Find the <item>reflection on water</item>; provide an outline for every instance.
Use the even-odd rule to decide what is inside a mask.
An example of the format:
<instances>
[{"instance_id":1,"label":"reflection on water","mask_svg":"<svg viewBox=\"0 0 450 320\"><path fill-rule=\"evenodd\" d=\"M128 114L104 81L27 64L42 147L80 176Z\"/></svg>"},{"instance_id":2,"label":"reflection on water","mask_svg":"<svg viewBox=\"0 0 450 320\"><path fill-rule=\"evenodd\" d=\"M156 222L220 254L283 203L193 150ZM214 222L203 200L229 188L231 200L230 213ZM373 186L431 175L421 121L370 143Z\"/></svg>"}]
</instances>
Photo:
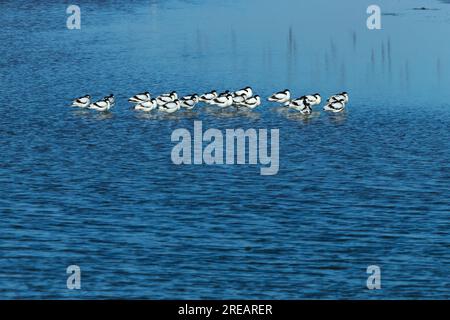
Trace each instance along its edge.
<instances>
[{"instance_id":1,"label":"reflection on water","mask_svg":"<svg viewBox=\"0 0 450 320\"><path fill-rule=\"evenodd\" d=\"M248 118L254 120L260 119L260 114L256 110L252 110L244 107L240 108L236 107L222 108L215 106L205 106L202 111L211 116L219 118ZM258 109L260 108L262 107L258 107Z\"/></svg>"},{"instance_id":2,"label":"reflection on water","mask_svg":"<svg viewBox=\"0 0 450 320\"><path fill-rule=\"evenodd\" d=\"M335 113L329 112L327 113L329 121L331 122L338 125L342 124L346 121L348 112L347 110L342 111L344 112Z\"/></svg>"},{"instance_id":3,"label":"reflection on water","mask_svg":"<svg viewBox=\"0 0 450 320\"><path fill-rule=\"evenodd\" d=\"M320 117L321 113L319 112L313 112L309 115L304 115L300 113L289 112L285 112L283 113L286 118L286 119L296 121L301 121L305 123L309 123L316 118Z\"/></svg>"},{"instance_id":4,"label":"reflection on water","mask_svg":"<svg viewBox=\"0 0 450 320\"><path fill-rule=\"evenodd\" d=\"M260 0L236 1L125 1L108 2L89 1L82 4L83 18L81 31L66 30L60 4L2 1L2 41L0 48L0 130L2 134L0 170L0 298L102 298L209 299L393 298L449 298L448 247L450 107L450 90L436 90L450 84L450 42L446 41L450 11L448 3L433 1L426 5L440 10L411 10L424 5L418 0L381 1L382 9L399 15L383 15L383 30L370 32L364 24L368 1L330 1ZM194 120L203 120L206 128L263 128L280 130L280 170L277 176L263 177L255 166L178 166L171 163L171 132L180 127L192 132ZM250 84L266 103L253 110L199 105L190 111L182 110L175 114L134 112L126 98L146 89L154 94L176 90L180 95L240 88ZM319 91L324 102L328 96L344 90L351 93L347 112L336 114L322 112L323 102L309 117L264 100L271 94L288 87L295 97ZM117 104L108 114L69 108L71 97L90 93L96 100L111 92L116 93ZM364 289L365 269L370 263L382 266L383 290L375 293ZM66 267L75 263L82 267L84 291L70 292L64 288ZM283 18L274 20L275 8L283 11Z\"/></svg>"},{"instance_id":5,"label":"reflection on water","mask_svg":"<svg viewBox=\"0 0 450 320\"><path fill-rule=\"evenodd\" d=\"M109 120L114 118L116 116L111 112L100 112L95 115L95 119L100 120Z\"/></svg>"}]
</instances>

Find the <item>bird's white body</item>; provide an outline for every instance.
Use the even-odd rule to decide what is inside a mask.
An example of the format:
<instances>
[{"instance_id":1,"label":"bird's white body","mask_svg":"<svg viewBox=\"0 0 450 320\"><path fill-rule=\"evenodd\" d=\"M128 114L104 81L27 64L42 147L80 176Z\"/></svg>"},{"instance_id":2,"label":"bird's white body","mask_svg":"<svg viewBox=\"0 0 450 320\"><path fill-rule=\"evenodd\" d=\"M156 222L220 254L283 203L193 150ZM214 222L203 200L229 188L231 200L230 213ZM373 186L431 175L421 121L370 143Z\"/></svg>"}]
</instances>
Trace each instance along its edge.
<instances>
[{"instance_id":1,"label":"bird's white body","mask_svg":"<svg viewBox=\"0 0 450 320\"><path fill-rule=\"evenodd\" d=\"M342 101L344 102L344 104L348 103L349 99L348 93L344 92L343 93L337 94L330 97L327 101L327 103L331 102L335 102Z\"/></svg>"},{"instance_id":2,"label":"bird's white body","mask_svg":"<svg viewBox=\"0 0 450 320\"><path fill-rule=\"evenodd\" d=\"M139 103L135 105L134 110L146 112L149 112L156 109L157 107L156 99L151 99L150 101L146 101Z\"/></svg>"},{"instance_id":3,"label":"bird's white body","mask_svg":"<svg viewBox=\"0 0 450 320\"><path fill-rule=\"evenodd\" d=\"M283 104L287 103L290 101L291 95L289 90L284 90L286 91L279 92L274 94L267 99L270 101L275 102Z\"/></svg>"},{"instance_id":4,"label":"bird's white body","mask_svg":"<svg viewBox=\"0 0 450 320\"><path fill-rule=\"evenodd\" d=\"M167 103L163 105L158 107L159 110L166 113L173 113L179 110L180 108L180 102L179 100L175 100Z\"/></svg>"},{"instance_id":5,"label":"bird's white body","mask_svg":"<svg viewBox=\"0 0 450 320\"><path fill-rule=\"evenodd\" d=\"M199 100L203 102L210 103L216 98L218 97L218 95L216 91L214 89L212 92L206 93L200 96L199 99Z\"/></svg>"},{"instance_id":6,"label":"bird's white body","mask_svg":"<svg viewBox=\"0 0 450 320\"><path fill-rule=\"evenodd\" d=\"M253 96L253 91L251 87L246 87L246 88L238 90L234 92L234 96L240 96L244 95L247 98L249 98Z\"/></svg>"},{"instance_id":7,"label":"bird's white body","mask_svg":"<svg viewBox=\"0 0 450 320\"><path fill-rule=\"evenodd\" d=\"M182 98L184 99L180 100L180 106L186 109L190 110L194 108L197 103L197 101L193 98L188 99Z\"/></svg>"},{"instance_id":8,"label":"bird's white body","mask_svg":"<svg viewBox=\"0 0 450 320\"><path fill-rule=\"evenodd\" d=\"M293 109L299 111L304 108L308 105L310 105L310 104L306 97L301 97L294 100L291 100L288 105L288 107Z\"/></svg>"},{"instance_id":9,"label":"bird's white body","mask_svg":"<svg viewBox=\"0 0 450 320\"><path fill-rule=\"evenodd\" d=\"M232 105L233 103L233 98L231 94L226 95L228 96L222 96L218 97L213 100L213 104L214 104L222 108L228 107Z\"/></svg>"},{"instance_id":10,"label":"bird's white body","mask_svg":"<svg viewBox=\"0 0 450 320\"><path fill-rule=\"evenodd\" d=\"M109 102L111 107L115 104L115 98L113 94L110 94L110 95L103 98L102 100L107 101Z\"/></svg>"},{"instance_id":11,"label":"bird's white body","mask_svg":"<svg viewBox=\"0 0 450 320\"><path fill-rule=\"evenodd\" d=\"M247 98L246 96L242 94L243 95L236 95L236 93L233 97L233 103L236 105L241 105L245 102Z\"/></svg>"},{"instance_id":12,"label":"bird's white body","mask_svg":"<svg viewBox=\"0 0 450 320\"><path fill-rule=\"evenodd\" d=\"M145 93L141 93L137 94L129 99L128 101L134 103L139 103L146 102L151 100L151 96L149 92L143 92Z\"/></svg>"},{"instance_id":13,"label":"bird's white body","mask_svg":"<svg viewBox=\"0 0 450 320\"><path fill-rule=\"evenodd\" d=\"M156 98L156 103L157 101L158 106L162 106L170 102L173 102L175 100L172 96L168 95L161 95Z\"/></svg>"},{"instance_id":14,"label":"bird's white body","mask_svg":"<svg viewBox=\"0 0 450 320\"><path fill-rule=\"evenodd\" d=\"M311 104L310 103L306 96L292 101L288 104L289 108L290 108L300 112L302 114L311 114L312 112Z\"/></svg>"},{"instance_id":15,"label":"bird's white body","mask_svg":"<svg viewBox=\"0 0 450 320\"><path fill-rule=\"evenodd\" d=\"M310 105L308 104L302 106L290 107L293 108L295 110L299 111L300 113L304 115L308 115L312 113L312 109Z\"/></svg>"},{"instance_id":16,"label":"bird's white body","mask_svg":"<svg viewBox=\"0 0 450 320\"><path fill-rule=\"evenodd\" d=\"M344 111L345 107L345 104L343 100L339 101L328 102L324 107L324 110L336 113Z\"/></svg>"},{"instance_id":17,"label":"bird's white body","mask_svg":"<svg viewBox=\"0 0 450 320\"><path fill-rule=\"evenodd\" d=\"M161 94L160 97L170 97L172 100L173 101L178 99L178 94L174 91L173 91L170 93Z\"/></svg>"},{"instance_id":18,"label":"bird's white body","mask_svg":"<svg viewBox=\"0 0 450 320\"><path fill-rule=\"evenodd\" d=\"M192 100L196 102L197 104L199 101L199 96L196 94L191 94L193 95L188 95L181 98L181 100Z\"/></svg>"},{"instance_id":19,"label":"bird's white body","mask_svg":"<svg viewBox=\"0 0 450 320\"><path fill-rule=\"evenodd\" d=\"M233 94L229 92L231 91L226 90L226 91L219 94L218 95L216 98L211 101L210 100L210 104L215 105L219 105L220 103L220 102L218 103L217 101L225 101L228 97L230 94L233 98Z\"/></svg>"},{"instance_id":20,"label":"bird's white body","mask_svg":"<svg viewBox=\"0 0 450 320\"><path fill-rule=\"evenodd\" d=\"M307 100L308 102L311 106L318 105L321 103L321 98L320 94L316 94L312 95L308 95L304 96Z\"/></svg>"},{"instance_id":21,"label":"bird's white body","mask_svg":"<svg viewBox=\"0 0 450 320\"><path fill-rule=\"evenodd\" d=\"M82 97L80 97L78 98L73 101L72 105L73 107L86 108L90 105L91 101L91 97L90 95L86 95Z\"/></svg>"},{"instance_id":22,"label":"bird's white body","mask_svg":"<svg viewBox=\"0 0 450 320\"><path fill-rule=\"evenodd\" d=\"M261 101L260 96L256 95L256 96L248 98L242 103L242 105L248 108L253 109L261 105Z\"/></svg>"},{"instance_id":23,"label":"bird's white body","mask_svg":"<svg viewBox=\"0 0 450 320\"><path fill-rule=\"evenodd\" d=\"M173 101L178 100L178 94L174 91L170 92L172 93L165 93L161 94L158 98L162 98L162 97L166 98L170 98L172 102Z\"/></svg>"},{"instance_id":24,"label":"bird's white body","mask_svg":"<svg viewBox=\"0 0 450 320\"><path fill-rule=\"evenodd\" d=\"M92 103L89 105L89 109L90 109L102 112L110 110L111 106L112 106L109 100L99 100L99 101Z\"/></svg>"}]
</instances>

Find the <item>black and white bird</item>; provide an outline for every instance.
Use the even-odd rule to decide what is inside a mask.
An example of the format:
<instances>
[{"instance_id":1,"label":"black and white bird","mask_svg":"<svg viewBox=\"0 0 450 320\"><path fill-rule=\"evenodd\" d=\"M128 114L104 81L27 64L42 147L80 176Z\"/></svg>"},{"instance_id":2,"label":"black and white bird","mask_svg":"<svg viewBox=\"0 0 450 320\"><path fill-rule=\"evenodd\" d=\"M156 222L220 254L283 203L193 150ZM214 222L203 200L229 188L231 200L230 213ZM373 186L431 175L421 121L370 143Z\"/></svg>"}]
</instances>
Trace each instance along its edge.
<instances>
[{"instance_id":1,"label":"black and white bird","mask_svg":"<svg viewBox=\"0 0 450 320\"><path fill-rule=\"evenodd\" d=\"M344 100L338 100L340 101L335 100L337 101L330 101L324 106L324 110L336 113L344 111L345 107L345 103Z\"/></svg>"},{"instance_id":2,"label":"black and white bird","mask_svg":"<svg viewBox=\"0 0 450 320\"><path fill-rule=\"evenodd\" d=\"M222 108L228 107L232 105L233 103L233 98L231 94L226 95L228 96L220 96L214 99L212 103Z\"/></svg>"},{"instance_id":3,"label":"black and white bird","mask_svg":"<svg viewBox=\"0 0 450 320\"><path fill-rule=\"evenodd\" d=\"M228 95L232 95L232 93L228 90L227 90L223 92L219 94L218 93L218 97L227 97Z\"/></svg>"},{"instance_id":4,"label":"black and white bird","mask_svg":"<svg viewBox=\"0 0 450 320\"><path fill-rule=\"evenodd\" d=\"M187 98L185 98L185 97L180 100L180 106L185 109L190 110L194 108L198 101L198 98L197 101L195 97Z\"/></svg>"},{"instance_id":5,"label":"black and white bird","mask_svg":"<svg viewBox=\"0 0 450 320\"><path fill-rule=\"evenodd\" d=\"M135 103L139 103L146 102L151 100L151 96L149 92L144 92L142 93L136 94L136 95L128 99L129 102Z\"/></svg>"},{"instance_id":6,"label":"black and white bird","mask_svg":"<svg viewBox=\"0 0 450 320\"><path fill-rule=\"evenodd\" d=\"M248 108L253 109L260 105L261 105L261 100L259 95L255 95L257 96L250 97L245 100L242 104L244 106Z\"/></svg>"},{"instance_id":7,"label":"black and white bird","mask_svg":"<svg viewBox=\"0 0 450 320\"><path fill-rule=\"evenodd\" d=\"M345 105L349 100L349 96L347 92L341 92L343 93L336 94L330 97L327 101L328 104L330 102L343 101Z\"/></svg>"},{"instance_id":8,"label":"black and white bird","mask_svg":"<svg viewBox=\"0 0 450 320\"><path fill-rule=\"evenodd\" d=\"M275 102L287 105L288 102L290 101L291 95L290 91L287 89L285 90L274 94L267 99L270 101Z\"/></svg>"},{"instance_id":9,"label":"black and white bird","mask_svg":"<svg viewBox=\"0 0 450 320\"><path fill-rule=\"evenodd\" d=\"M311 106L318 105L321 103L321 97L319 93L314 93L316 94L303 96L307 99Z\"/></svg>"},{"instance_id":10,"label":"black and white bird","mask_svg":"<svg viewBox=\"0 0 450 320\"><path fill-rule=\"evenodd\" d=\"M85 108L89 106L91 102L91 96L89 95L85 95L85 96L77 98L74 101L73 99L72 107L74 107Z\"/></svg>"},{"instance_id":11,"label":"black and white bird","mask_svg":"<svg viewBox=\"0 0 450 320\"><path fill-rule=\"evenodd\" d=\"M134 110L140 111L149 112L156 109L157 107L156 99L152 99L148 101L144 101L139 103L134 106Z\"/></svg>"},{"instance_id":12,"label":"black and white bird","mask_svg":"<svg viewBox=\"0 0 450 320\"><path fill-rule=\"evenodd\" d=\"M240 96L244 95L247 98L249 98L253 96L253 91L251 87L247 86L246 88L241 89L234 92L234 96Z\"/></svg>"},{"instance_id":13,"label":"black and white bird","mask_svg":"<svg viewBox=\"0 0 450 320\"><path fill-rule=\"evenodd\" d=\"M159 110L166 113L173 113L179 110L180 108L180 102L177 98L176 100L169 102L165 103L164 105L160 105L158 108L158 110Z\"/></svg>"},{"instance_id":14,"label":"black and white bird","mask_svg":"<svg viewBox=\"0 0 450 320\"><path fill-rule=\"evenodd\" d=\"M225 91L220 93L219 93L217 97L210 102L210 104L215 105L219 105L216 102L217 99L222 100L220 101L224 100L222 101L226 100L222 98L226 98L230 95L233 96L233 94L228 90Z\"/></svg>"},{"instance_id":15,"label":"black and white bird","mask_svg":"<svg viewBox=\"0 0 450 320\"><path fill-rule=\"evenodd\" d=\"M212 91L204 94L199 97L199 100L203 102L208 103L210 104L214 99L218 97L217 91L215 90Z\"/></svg>"},{"instance_id":16,"label":"black and white bird","mask_svg":"<svg viewBox=\"0 0 450 320\"><path fill-rule=\"evenodd\" d=\"M176 99L173 98L173 95L169 94L164 94L162 95L161 95L156 98L156 103L157 101L158 106L161 106L167 103L175 101Z\"/></svg>"},{"instance_id":17,"label":"black and white bird","mask_svg":"<svg viewBox=\"0 0 450 320\"><path fill-rule=\"evenodd\" d=\"M181 98L181 100L192 100L196 102L197 103L199 102L199 98L198 94L194 94L196 93L189 95L188 95Z\"/></svg>"},{"instance_id":18,"label":"black and white bird","mask_svg":"<svg viewBox=\"0 0 450 320\"><path fill-rule=\"evenodd\" d=\"M104 101L108 101L112 107L115 103L115 96L112 94L109 95L103 98Z\"/></svg>"},{"instance_id":19,"label":"black and white bird","mask_svg":"<svg viewBox=\"0 0 450 320\"><path fill-rule=\"evenodd\" d=\"M300 97L289 101L289 102L287 106L289 107L294 106L299 106L307 104L311 104L307 96L302 96Z\"/></svg>"},{"instance_id":20,"label":"black and white bird","mask_svg":"<svg viewBox=\"0 0 450 320\"><path fill-rule=\"evenodd\" d=\"M90 109L102 112L107 111L109 111L112 106L111 102L107 99L106 98L93 103L92 102L89 106L89 110Z\"/></svg>"},{"instance_id":21,"label":"black and white bird","mask_svg":"<svg viewBox=\"0 0 450 320\"><path fill-rule=\"evenodd\" d=\"M169 97L173 100L171 101L174 101L178 99L178 95L176 91L173 91L170 93L161 94L160 97Z\"/></svg>"},{"instance_id":22,"label":"black and white bird","mask_svg":"<svg viewBox=\"0 0 450 320\"><path fill-rule=\"evenodd\" d=\"M293 100L289 103L288 107L295 110L300 112L302 114L307 115L312 113L312 111L311 104L306 96L303 96L303 97Z\"/></svg>"},{"instance_id":23,"label":"black and white bird","mask_svg":"<svg viewBox=\"0 0 450 320\"><path fill-rule=\"evenodd\" d=\"M306 105L303 109L299 111L300 113L304 115L308 115L312 114L312 110L311 105Z\"/></svg>"},{"instance_id":24,"label":"black and white bird","mask_svg":"<svg viewBox=\"0 0 450 320\"><path fill-rule=\"evenodd\" d=\"M237 106L243 105L243 104L246 100L247 99L246 95L242 94L243 95L236 95L236 93L233 97L233 104Z\"/></svg>"}]
</instances>

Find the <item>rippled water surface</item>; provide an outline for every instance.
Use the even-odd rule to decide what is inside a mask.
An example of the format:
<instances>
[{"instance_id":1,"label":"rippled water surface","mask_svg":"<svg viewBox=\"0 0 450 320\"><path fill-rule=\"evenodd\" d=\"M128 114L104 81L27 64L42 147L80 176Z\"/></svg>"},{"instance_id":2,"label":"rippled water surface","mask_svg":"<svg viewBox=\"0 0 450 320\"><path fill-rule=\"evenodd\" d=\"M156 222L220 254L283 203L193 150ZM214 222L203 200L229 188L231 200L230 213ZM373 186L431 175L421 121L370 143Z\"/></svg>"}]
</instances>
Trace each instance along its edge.
<instances>
[{"instance_id":1,"label":"rippled water surface","mask_svg":"<svg viewBox=\"0 0 450 320\"><path fill-rule=\"evenodd\" d=\"M66 30L66 2L2 1L0 8L0 113L0 298L138 298L161 299L197 298L340 299L449 298L450 156L450 43L448 39L450 12L448 1L379 1L382 9L382 30L369 31L366 27L368 1L260 1L150 1L82 1L81 8L81 30ZM250 84L262 97L288 87L297 95L318 92L325 96L345 90L351 94L347 112L333 116L322 112L320 106L308 119L267 103L250 112L201 107L169 116L147 116L131 111L126 98L145 89L155 94L175 90L183 94L212 90L236 89ZM203 128L263 128L280 130L280 170L276 176L261 176L257 165L218 166L177 166L171 163L171 132L178 127L192 130L194 120L203 120ZM70 109L71 98L89 93L97 99L112 92L118 97L116 107L108 114ZM382 290L370 291L366 288L366 267L377 264L382 269ZM82 271L82 289L73 291L66 289L66 266L78 264ZM413 10L425 6L431 10Z\"/></svg>"}]
</instances>

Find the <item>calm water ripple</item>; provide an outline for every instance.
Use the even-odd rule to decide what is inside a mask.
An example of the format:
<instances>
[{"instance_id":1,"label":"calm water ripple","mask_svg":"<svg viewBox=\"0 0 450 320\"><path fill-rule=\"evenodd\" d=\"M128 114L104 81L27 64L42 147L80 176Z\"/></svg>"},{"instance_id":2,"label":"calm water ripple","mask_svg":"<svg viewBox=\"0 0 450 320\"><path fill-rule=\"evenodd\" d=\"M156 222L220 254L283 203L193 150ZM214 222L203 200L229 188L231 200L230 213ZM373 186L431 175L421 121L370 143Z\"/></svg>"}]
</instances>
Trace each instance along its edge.
<instances>
[{"instance_id":1,"label":"calm water ripple","mask_svg":"<svg viewBox=\"0 0 450 320\"><path fill-rule=\"evenodd\" d=\"M365 28L367 1L349 1L339 5L323 0L307 3L291 0L279 1L279 9L291 8L284 20L271 23L272 2L251 0L246 2L168 1L101 2L87 1L82 6L82 30L72 31L65 29L66 4L3 1L0 15L1 39L0 86L0 216L0 298L149 298L153 299L204 298L292 299L307 298L373 299L380 298L449 298L450 229L450 104L450 63L450 44L441 40L447 36L450 8L446 1L433 1L433 12L411 10L420 0L385 3L386 10L400 14L384 16L383 31L373 33ZM307 119L267 103L252 112L223 111L205 107L170 116L136 114L129 108L126 98L144 89L156 93L175 90L185 93L239 88L250 83L262 97L289 86L299 95L319 91L324 96L347 89L352 97L347 112L335 116L318 112ZM274 176L260 176L258 166L177 166L171 163L171 132L178 128L192 129L194 120L203 120L203 128L280 128L280 172ZM98 98L111 92L117 94L117 105L109 115L68 108L71 98L88 93ZM66 290L66 266L77 263L82 269L82 291ZM366 290L366 267L374 263L382 268L382 291ZM298 21L294 12L317 12ZM206 14L215 9L216 18Z\"/></svg>"}]
</instances>

